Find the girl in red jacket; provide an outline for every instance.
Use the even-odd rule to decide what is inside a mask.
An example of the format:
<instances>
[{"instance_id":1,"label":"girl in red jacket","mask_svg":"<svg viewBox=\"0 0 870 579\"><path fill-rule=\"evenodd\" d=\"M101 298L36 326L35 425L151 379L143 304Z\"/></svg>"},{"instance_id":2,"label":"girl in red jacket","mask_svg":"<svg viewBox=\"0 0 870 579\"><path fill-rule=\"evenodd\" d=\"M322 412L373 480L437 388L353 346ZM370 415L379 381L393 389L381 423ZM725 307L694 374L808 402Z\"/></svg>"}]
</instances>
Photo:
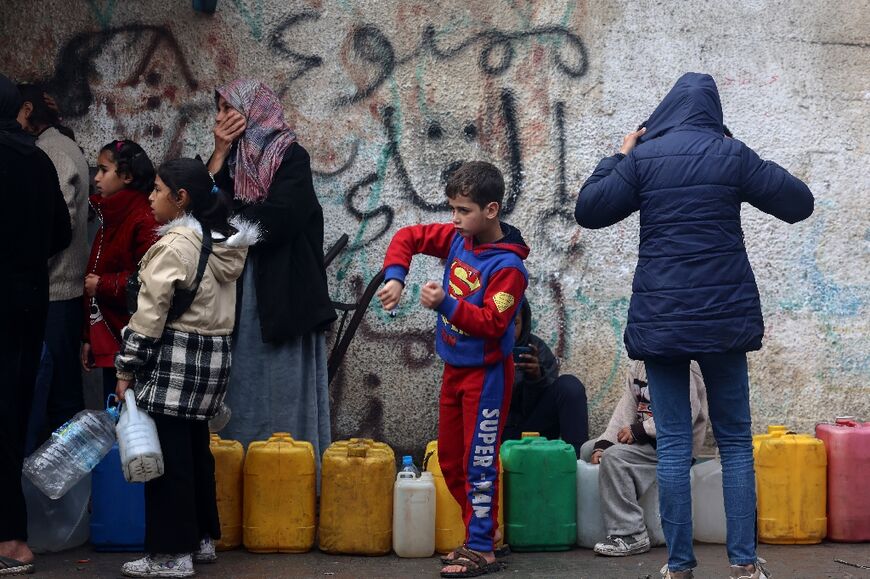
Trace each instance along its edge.
<instances>
[{"instance_id":1,"label":"girl in red jacket","mask_svg":"<svg viewBox=\"0 0 870 579\"><path fill-rule=\"evenodd\" d=\"M84 301L86 310L81 357L84 370L89 371L94 367L104 368L104 397L115 391L114 358L120 347L120 331L129 321L126 299L127 277L135 271L141 258L155 241L157 224L151 211L148 196L154 188L155 169L144 150L135 142L127 140L115 140L103 147L99 153L94 181L97 193L90 197L90 204L102 224L93 242L84 282Z\"/></svg>"}]
</instances>

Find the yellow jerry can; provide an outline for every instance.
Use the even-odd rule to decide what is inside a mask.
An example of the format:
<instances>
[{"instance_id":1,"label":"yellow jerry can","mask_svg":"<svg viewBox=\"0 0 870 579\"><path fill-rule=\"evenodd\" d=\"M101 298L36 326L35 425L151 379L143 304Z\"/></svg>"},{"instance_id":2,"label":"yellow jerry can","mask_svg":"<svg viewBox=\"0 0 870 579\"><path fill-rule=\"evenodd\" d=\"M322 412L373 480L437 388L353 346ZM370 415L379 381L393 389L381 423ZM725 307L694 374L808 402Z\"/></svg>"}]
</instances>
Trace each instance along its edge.
<instances>
[{"instance_id":1,"label":"yellow jerry can","mask_svg":"<svg viewBox=\"0 0 870 579\"><path fill-rule=\"evenodd\" d=\"M757 456L757 453L762 441L777 436L777 433L788 433L788 428L783 425L768 425L767 429L767 433L763 434L754 435L752 439L754 456Z\"/></svg>"},{"instance_id":2,"label":"yellow jerry can","mask_svg":"<svg viewBox=\"0 0 870 579\"><path fill-rule=\"evenodd\" d=\"M308 551L314 546L316 526L316 472L313 446L309 442L294 440L289 433L276 433L266 441L255 441L249 445L244 470L244 545L249 551L264 553L272 552L299 553Z\"/></svg>"},{"instance_id":3,"label":"yellow jerry can","mask_svg":"<svg viewBox=\"0 0 870 579\"><path fill-rule=\"evenodd\" d=\"M437 440L428 443L424 460L424 469L433 474L436 491L436 519L435 548L438 553L446 554L463 545L466 539L466 531L459 504L450 492L447 486L438 461ZM499 505L497 518L499 526L504 536L502 471L500 465L499 474ZM503 540L496 543L497 548L503 544Z\"/></svg>"},{"instance_id":4,"label":"yellow jerry can","mask_svg":"<svg viewBox=\"0 0 870 579\"><path fill-rule=\"evenodd\" d=\"M392 449L386 444L367 439L353 439L335 442L323 453L321 477L321 502L319 526L319 546L322 551L334 554L385 555L392 550L392 527L393 487L396 476L395 456Z\"/></svg>"},{"instance_id":5,"label":"yellow jerry can","mask_svg":"<svg viewBox=\"0 0 870 579\"><path fill-rule=\"evenodd\" d=\"M812 544L821 542L826 536L827 458L824 443L813 436L776 431L761 440L755 458L757 478L759 541L771 544Z\"/></svg>"},{"instance_id":6,"label":"yellow jerry can","mask_svg":"<svg viewBox=\"0 0 870 579\"><path fill-rule=\"evenodd\" d=\"M243 483L244 450L242 444L237 441L221 439L217 434L211 434L210 447L215 463L216 500L221 528L221 539L215 542L216 550L223 551L238 548L242 543Z\"/></svg>"}]
</instances>

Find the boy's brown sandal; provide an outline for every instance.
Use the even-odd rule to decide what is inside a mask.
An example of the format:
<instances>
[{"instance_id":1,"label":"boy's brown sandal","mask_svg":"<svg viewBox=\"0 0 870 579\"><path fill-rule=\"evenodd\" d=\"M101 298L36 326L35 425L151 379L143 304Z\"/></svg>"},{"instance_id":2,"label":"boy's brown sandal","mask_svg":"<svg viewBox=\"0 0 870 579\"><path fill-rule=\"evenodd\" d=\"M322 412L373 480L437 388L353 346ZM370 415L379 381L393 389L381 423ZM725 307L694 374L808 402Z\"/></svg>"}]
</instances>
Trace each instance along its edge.
<instances>
[{"instance_id":1,"label":"boy's brown sandal","mask_svg":"<svg viewBox=\"0 0 870 579\"><path fill-rule=\"evenodd\" d=\"M497 561L490 563L479 553L461 546L456 552L457 558L449 562L446 566L455 566L462 567L465 571L453 572L448 572L442 571L440 574L442 578L454 579L476 577L501 571L504 567L504 563Z\"/></svg>"}]
</instances>

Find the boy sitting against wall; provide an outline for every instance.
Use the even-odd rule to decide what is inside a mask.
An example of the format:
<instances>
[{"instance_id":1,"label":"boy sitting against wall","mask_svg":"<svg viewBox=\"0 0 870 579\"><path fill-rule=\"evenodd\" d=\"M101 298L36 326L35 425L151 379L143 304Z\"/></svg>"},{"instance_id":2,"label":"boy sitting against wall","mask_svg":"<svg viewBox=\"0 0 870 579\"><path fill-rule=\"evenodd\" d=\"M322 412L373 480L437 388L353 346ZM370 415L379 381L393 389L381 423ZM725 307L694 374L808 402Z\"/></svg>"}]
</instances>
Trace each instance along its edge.
<instances>
[{"instance_id":1,"label":"boy sitting against wall","mask_svg":"<svg viewBox=\"0 0 870 579\"><path fill-rule=\"evenodd\" d=\"M650 542L639 500L656 481L657 456L656 451L656 431L645 367L643 361L633 361L627 375L625 392L616 407L607 428L598 439L584 444L579 457L593 464L599 464L599 487L602 513L607 535L605 540L596 544L593 550L598 554L608 556L630 556L650 551ZM690 367L690 395L693 429L693 452L696 457L704 445L708 416L705 386L698 362L692 361Z\"/></svg>"}]
</instances>

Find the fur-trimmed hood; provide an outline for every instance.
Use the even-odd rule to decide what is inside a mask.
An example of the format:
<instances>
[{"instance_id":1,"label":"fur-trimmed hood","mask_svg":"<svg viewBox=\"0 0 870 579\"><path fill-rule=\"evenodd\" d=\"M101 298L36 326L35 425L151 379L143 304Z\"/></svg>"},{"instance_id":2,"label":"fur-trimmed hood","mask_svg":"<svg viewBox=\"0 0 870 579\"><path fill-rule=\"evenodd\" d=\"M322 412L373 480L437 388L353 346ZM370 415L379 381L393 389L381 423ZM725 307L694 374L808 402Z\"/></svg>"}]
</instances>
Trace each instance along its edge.
<instances>
[{"instance_id":1,"label":"fur-trimmed hood","mask_svg":"<svg viewBox=\"0 0 870 579\"><path fill-rule=\"evenodd\" d=\"M218 232L212 231L212 254L208 262L208 268L214 275L217 281L221 283L233 282L240 276L243 270L248 248L260 241L260 230L256 224L236 216L229 222L237 232L227 238ZM186 214L159 227L157 233L161 237L161 241L176 245L171 236L178 236L193 244L196 255L189 256L194 264L198 261L198 253L202 240L202 224L191 215Z\"/></svg>"}]
</instances>

